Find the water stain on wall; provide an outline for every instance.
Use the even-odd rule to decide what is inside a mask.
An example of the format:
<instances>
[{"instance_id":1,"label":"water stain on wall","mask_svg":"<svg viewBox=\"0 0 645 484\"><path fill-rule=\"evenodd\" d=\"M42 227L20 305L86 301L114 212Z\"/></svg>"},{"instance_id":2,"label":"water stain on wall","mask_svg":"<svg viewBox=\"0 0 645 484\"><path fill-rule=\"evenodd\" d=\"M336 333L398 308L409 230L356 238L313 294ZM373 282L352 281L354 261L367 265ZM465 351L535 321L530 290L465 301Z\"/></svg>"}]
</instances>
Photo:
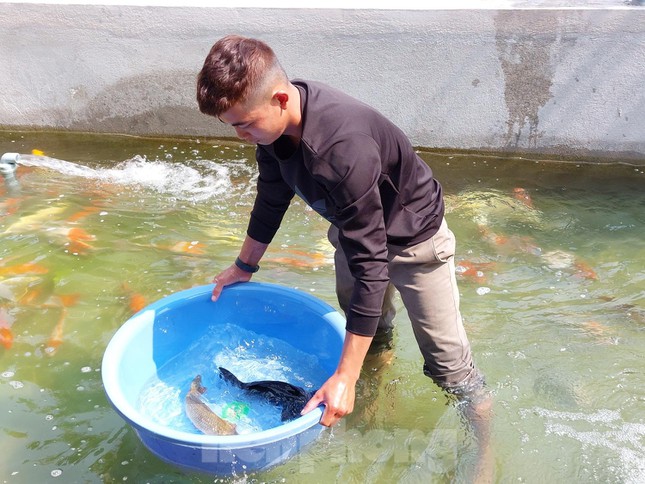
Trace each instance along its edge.
<instances>
[{"instance_id":1,"label":"water stain on wall","mask_svg":"<svg viewBox=\"0 0 645 484\"><path fill-rule=\"evenodd\" d=\"M498 12L494 19L496 32L496 46L505 81L504 97L508 111L507 128L504 142L506 147L537 148L541 134L539 127L539 111L553 96L551 91L556 63L552 57L557 54L560 47L575 41L563 34L559 25L558 13L552 12L537 12L529 17L521 11L503 10Z\"/></svg>"}]
</instances>

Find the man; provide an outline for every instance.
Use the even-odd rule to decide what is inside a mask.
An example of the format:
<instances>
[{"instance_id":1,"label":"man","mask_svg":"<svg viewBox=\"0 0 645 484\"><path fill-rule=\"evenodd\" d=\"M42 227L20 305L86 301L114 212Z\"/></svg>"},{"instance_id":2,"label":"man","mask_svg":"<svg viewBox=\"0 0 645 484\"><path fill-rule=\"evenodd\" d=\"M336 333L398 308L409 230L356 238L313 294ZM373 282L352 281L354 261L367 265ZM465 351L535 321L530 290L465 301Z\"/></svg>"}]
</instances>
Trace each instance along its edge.
<instances>
[{"instance_id":1,"label":"man","mask_svg":"<svg viewBox=\"0 0 645 484\"><path fill-rule=\"evenodd\" d=\"M271 48L259 40L227 35L214 44L198 77L197 96L200 110L234 127L239 138L257 145L256 155L259 171L257 194L247 230L237 261L214 278L213 300L217 299L225 285L250 280L278 228L295 193L330 222L329 240L335 245L336 291L347 320L345 343L337 369L301 411L305 413L324 403L325 407L320 423L330 427L353 410L356 384L364 360L377 330L389 331L393 318L392 285L400 292L424 360L423 372L464 403L480 440L488 440L487 417L490 405L481 374L475 369L460 313L453 258L456 240L445 223L441 185L434 179L430 168L417 155L405 134L376 110L324 84L301 80L289 81Z\"/></svg>"}]
</instances>

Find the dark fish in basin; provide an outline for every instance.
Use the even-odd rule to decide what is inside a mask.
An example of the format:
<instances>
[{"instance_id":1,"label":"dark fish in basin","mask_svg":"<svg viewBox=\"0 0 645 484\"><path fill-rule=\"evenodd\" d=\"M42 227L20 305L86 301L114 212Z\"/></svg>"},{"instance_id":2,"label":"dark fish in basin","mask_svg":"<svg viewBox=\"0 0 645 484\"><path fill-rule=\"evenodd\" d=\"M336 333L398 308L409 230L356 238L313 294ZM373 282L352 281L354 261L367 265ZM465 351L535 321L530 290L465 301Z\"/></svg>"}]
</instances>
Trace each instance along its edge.
<instances>
[{"instance_id":1,"label":"dark fish in basin","mask_svg":"<svg viewBox=\"0 0 645 484\"><path fill-rule=\"evenodd\" d=\"M235 425L221 418L213 412L203 400L201 395L206 392L206 388L202 386L201 375L197 375L192 381L190 389L185 398L186 413L193 424L205 434L212 435L236 435L237 431Z\"/></svg>"},{"instance_id":2,"label":"dark fish in basin","mask_svg":"<svg viewBox=\"0 0 645 484\"><path fill-rule=\"evenodd\" d=\"M300 416L300 413L315 391L307 391L300 387L285 382L270 380L257 381L245 383L240 381L235 375L225 368L219 367L221 377L226 381L237 387L242 389L250 394L257 396L266 400L271 404L282 409L281 420L286 421L291 420Z\"/></svg>"}]
</instances>

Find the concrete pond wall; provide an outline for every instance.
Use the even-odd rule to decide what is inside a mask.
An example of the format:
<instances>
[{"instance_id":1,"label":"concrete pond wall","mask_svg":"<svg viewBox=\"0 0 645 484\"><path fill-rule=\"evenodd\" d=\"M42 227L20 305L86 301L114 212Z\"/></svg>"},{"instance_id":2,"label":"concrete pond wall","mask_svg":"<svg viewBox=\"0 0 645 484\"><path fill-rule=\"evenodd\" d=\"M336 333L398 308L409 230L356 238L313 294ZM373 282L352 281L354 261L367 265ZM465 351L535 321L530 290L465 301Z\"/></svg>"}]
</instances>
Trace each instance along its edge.
<instances>
[{"instance_id":1,"label":"concrete pond wall","mask_svg":"<svg viewBox=\"0 0 645 484\"><path fill-rule=\"evenodd\" d=\"M599 0L595 2L519 1L422 2L434 7L419 8L418 2L399 2L388 8L369 7L370 2L329 2L307 2L307 9L286 3L262 8L263 2L204 2L162 2L145 5L131 0L110 5L91 3L0 3L0 129L48 129L162 136L234 136L229 128L199 112L195 100L195 78L211 45L224 34L235 33L264 39L274 48L290 76L325 81L375 106L400 126L417 146L433 149L527 153L542 157L564 157L645 164L645 9L640 1Z\"/></svg>"}]
</instances>

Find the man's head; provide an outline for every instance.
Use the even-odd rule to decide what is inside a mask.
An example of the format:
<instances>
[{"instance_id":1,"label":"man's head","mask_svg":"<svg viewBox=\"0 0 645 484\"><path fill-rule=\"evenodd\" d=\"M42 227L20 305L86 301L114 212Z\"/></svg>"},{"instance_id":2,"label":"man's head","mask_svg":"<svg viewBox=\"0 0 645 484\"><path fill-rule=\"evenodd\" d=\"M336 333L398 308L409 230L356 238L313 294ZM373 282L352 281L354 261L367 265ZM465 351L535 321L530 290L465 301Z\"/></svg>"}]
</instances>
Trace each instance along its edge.
<instances>
[{"instance_id":1,"label":"man's head","mask_svg":"<svg viewBox=\"0 0 645 484\"><path fill-rule=\"evenodd\" d=\"M262 41L235 35L229 35L216 42L211 49L198 76L197 87L197 99L200 111L208 115L219 116L237 104L253 105L267 95L271 97L271 90L276 83L288 84L288 78L279 63L272 49Z\"/></svg>"},{"instance_id":2,"label":"man's head","mask_svg":"<svg viewBox=\"0 0 645 484\"><path fill-rule=\"evenodd\" d=\"M197 98L200 109L203 113L218 117L221 121L234 127L238 137L248 142L264 145L271 144L283 135L299 136L301 118L299 90L290 82L271 48L259 40L232 35L223 38L214 44L198 77L197 88Z\"/></svg>"}]
</instances>

